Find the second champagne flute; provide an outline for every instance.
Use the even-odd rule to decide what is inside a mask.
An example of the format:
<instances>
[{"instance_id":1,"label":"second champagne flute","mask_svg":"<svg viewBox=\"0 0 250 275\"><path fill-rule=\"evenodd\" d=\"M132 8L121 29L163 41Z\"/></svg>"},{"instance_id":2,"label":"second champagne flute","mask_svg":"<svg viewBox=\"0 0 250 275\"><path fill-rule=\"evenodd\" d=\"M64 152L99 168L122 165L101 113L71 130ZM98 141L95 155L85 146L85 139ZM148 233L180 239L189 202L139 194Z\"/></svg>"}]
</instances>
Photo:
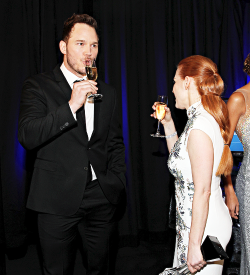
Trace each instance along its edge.
<instances>
[{"instance_id":1,"label":"second champagne flute","mask_svg":"<svg viewBox=\"0 0 250 275\"><path fill-rule=\"evenodd\" d=\"M156 112L156 117L158 120L158 125L157 130L155 134L151 134L152 137L159 137L163 138L166 136L160 134L160 123L163 118L164 118L166 113L165 108L167 105L167 96L162 95L158 95L158 101L157 99L156 109L155 114Z\"/></svg>"}]
</instances>

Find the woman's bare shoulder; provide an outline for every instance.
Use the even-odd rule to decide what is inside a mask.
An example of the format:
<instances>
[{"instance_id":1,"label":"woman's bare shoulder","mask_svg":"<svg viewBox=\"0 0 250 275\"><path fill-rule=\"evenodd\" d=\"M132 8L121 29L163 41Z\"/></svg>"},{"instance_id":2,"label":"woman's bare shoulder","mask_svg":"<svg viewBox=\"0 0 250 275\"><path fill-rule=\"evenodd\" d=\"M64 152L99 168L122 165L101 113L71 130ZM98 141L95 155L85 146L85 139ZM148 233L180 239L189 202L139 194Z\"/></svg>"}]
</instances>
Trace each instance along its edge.
<instances>
[{"instance_id":1,"label":"woman's bare shoulder","mask_svg":"<svg viewBox=\"0 0 250 275\"><path fill-rule=\"evenodd\" d=\"M238 106L238 104L242 105L240 104L245 104L245 98L243 94L240 90L236 90L230 97L228 101L228 104L233 103L237 104ZM249 92L250 94L250 91Z\"/></svg>"},{"instance_id":2,"label":"woman's bare shoulder","mask_svg":"<svg viewBox=\"0 0 250 275\"><path fill-rule=\"evenodd\" d=\"M235 115L240 116L244 114L246 109L245 97L242 92L241 92L238 90L231 95L227 103L227 107L229 112L230 115L230 113Z\"/></svg>"}]
</instances>

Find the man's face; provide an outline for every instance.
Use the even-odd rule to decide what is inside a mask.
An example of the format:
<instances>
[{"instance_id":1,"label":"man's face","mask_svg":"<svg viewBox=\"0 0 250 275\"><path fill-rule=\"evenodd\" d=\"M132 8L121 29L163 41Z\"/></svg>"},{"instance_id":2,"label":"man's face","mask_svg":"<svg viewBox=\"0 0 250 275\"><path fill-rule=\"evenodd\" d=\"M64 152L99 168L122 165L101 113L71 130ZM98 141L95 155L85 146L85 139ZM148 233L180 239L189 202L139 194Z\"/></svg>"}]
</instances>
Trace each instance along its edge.
<instances>
[{"instance_id":1,"label":"man's face","mask_svg":"<svg viewBox=\"0 0 250 275\"><path fill-rule=\"evenodd\" d=\"M77 23L73 27L68 40L67 45L64 41L60 41L60 49L64 56L64 63L66 68L73 73L79 77L85 76L85 66L90 64L92 60L96 59L98 52L98 37L94 28L86 24L82 23Z\"/></svg>"}]
</instances>

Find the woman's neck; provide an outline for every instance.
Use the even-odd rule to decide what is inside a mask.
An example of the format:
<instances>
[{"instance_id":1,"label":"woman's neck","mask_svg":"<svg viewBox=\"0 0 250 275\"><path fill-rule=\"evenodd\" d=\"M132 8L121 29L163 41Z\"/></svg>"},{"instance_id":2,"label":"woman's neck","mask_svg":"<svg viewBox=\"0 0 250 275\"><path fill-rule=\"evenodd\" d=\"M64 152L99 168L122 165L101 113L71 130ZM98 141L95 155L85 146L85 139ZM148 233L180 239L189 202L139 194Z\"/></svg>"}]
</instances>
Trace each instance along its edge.
<instances>
[{"instance_id":1,"label":"woman's neck","mask_svg":"<svg viewBox=\"0 0 250 275\"><path fill-rule=\"evenodd\" d=\"M197 89L192 89L194 90L189 90L188 93L189 93L188 100L189 101L188 104L187 108L185 109L187 109L192 105L197 102L201 100L201 97Z\"/></svg>"},{"instance_id":2,"label":"woman's neck","mask_svg":"<svg viewBox=\"0 0 250 275\"><path fill-rule=\"evenodd\" d=\"M244 86L239 89L244 89L250 91L250 82L249 82Z\"/></svg>"}]
</instances>

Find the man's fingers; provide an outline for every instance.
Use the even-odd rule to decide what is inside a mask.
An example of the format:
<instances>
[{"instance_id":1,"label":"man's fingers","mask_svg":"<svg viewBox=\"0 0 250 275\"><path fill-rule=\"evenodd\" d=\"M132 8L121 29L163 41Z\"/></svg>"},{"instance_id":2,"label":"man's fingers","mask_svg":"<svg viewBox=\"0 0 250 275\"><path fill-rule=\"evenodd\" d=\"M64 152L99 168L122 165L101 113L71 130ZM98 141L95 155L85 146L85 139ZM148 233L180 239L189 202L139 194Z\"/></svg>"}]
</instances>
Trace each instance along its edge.
<instances>
[{"instance_id":1,"label":"man's fingers","mask_svg":"<svg viewBox=\"0 0 250 275\"><path fill-rule=\"evenodd\" d=\"M73 88L86 88L90 87L94 89L94 90L98 90L97 83L95 81L89 80L82 80L84 81L76 82L73 84Z\"/></svg>"},{"instance_id":2,"label":"man's fingers","mask_svg":"<svg viewBox=\"0 0 250 275\"><path fill-rule=\"evenodd\" d=\"M86 84L81 84L83 85L76 83L75 82L73 89L72 93L73 92L75 94L81 94L96 93L98 89L98 88L90 83Z\"/></svg>"},{"instance_id":3,"label":"man's fingers","mask_svg":"<svg viewBox=\"0 0 250 275\"><path fill-rule=\"evenodd\" d=\"M97 84L97 82L92 80L88 80L88 82L96 86Z\"/></svg>"}]
</instances>

